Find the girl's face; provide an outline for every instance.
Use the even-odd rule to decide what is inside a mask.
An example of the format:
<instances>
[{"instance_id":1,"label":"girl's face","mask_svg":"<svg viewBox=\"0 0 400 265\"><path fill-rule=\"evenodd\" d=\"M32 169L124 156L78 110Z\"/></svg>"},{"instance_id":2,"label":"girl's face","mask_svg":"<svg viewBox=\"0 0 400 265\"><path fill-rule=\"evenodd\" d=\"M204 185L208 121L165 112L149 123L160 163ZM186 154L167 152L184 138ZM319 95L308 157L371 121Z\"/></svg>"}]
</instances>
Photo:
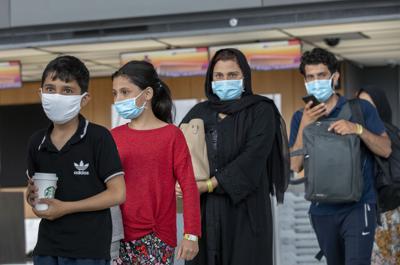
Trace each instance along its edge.
<instances>
[{"instance_id":1,"label":"girl's face","mask_svg":"<svg viewBox=\"0 0 400 265\"><path fill-rule=\"evenodd\" d=\"M243 74L237 62L233 60L219 60L215 65L213 71L213 81L230 80L238 80L243 79Z\"/></svg>"},{"instance_id":2,"label":"girl's face","mask_svg":"<svg viewBox=\"0 0 400 265\"><path fill-rule=\"evenodd\" d=\"M114 102L121 101L123 100L137 97L136 100L136 105L139 106L143 106L146 100L148 90L142 90L137 86L131 82L130 81L129 79L123 76L117 76L113 81L113 86L112 91L114 98Z\"/></svg>"},{"instance_id":3,"label":"girl's face","mask_svg":"<svg viewBox=\"0 0 400 265\"><path fill-rule=\"evenodd\" d=\"M360 93L358 97L361 99L367 100L369 102L376 108L376 107L372 99L369 94L363 91L363 92Z\"/></svg>"}]
</instances>

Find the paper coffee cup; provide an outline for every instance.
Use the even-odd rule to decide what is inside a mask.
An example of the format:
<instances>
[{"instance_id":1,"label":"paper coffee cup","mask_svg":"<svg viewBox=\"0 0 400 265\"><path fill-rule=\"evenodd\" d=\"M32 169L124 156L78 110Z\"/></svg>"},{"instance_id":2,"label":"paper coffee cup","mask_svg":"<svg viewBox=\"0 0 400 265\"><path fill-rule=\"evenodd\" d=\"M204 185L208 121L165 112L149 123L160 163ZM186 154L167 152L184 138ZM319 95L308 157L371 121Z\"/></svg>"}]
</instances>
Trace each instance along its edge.
<instances>
[{"instance_id":1,"label":"paper coffee cup","mask_svg":"<svg viewBox=\"0 0 400 265\"><path fill-rule=\"evenodd\" d=\"M34 184L38 189L38 197L39 199L50 198L54 198L57 185L56 186L58 179L55 173L42 173L38 172L34 174L33 178ZM43 211L48 209L48 205L46 204L39 204L39 203L35 205L35 209L39 211Z\"/></svg>"}]
</instances>

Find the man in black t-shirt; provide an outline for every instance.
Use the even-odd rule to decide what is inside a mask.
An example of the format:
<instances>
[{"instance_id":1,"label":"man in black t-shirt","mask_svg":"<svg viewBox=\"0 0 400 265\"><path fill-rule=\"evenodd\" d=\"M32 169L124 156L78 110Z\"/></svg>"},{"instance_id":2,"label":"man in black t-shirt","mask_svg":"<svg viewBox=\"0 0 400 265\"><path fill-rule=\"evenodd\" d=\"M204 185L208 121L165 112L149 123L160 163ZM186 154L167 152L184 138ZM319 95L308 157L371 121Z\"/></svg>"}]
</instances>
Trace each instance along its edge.
<instances>
[{"instance_id":1,"label":"man in black t-shirt","mask_svg":"<svg viewBox=\"0 0 400 265\"><path fill-rule=\"evenodd\" d=\"M57 187L54 199L37 200L37 189L30 180L28 186L28 202L33 208L34 213L42 219L39 229L38 241L34 251L34 265L61 265L65 264L88 265L101 265L109 264L112 225L109 207L123 203L125 199L125 187L122 168L118 153L112 137L107 129L89 122L79 113L81 108L88 104L90 97L88 93L89 72L83 63L77 58L70 56L61 56L50 62L43 73L41 87L41 100L44 111L52 123L48 128L38 131L31 137L28 149L28 168L27 173L30 178L36 173L55 173L58 178ZM38 211L34 207L38 202L48 204L48 209L44 211Z\"/></svg>"}]
</instances>

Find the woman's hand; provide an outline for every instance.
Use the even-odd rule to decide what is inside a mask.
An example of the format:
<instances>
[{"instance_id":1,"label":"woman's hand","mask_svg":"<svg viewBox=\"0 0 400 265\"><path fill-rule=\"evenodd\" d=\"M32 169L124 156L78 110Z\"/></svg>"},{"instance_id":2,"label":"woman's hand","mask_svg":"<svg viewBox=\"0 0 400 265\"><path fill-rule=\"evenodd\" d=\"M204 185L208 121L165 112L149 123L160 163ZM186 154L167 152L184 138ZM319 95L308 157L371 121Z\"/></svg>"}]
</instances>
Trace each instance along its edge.
<instances>
[{"instance_id":1,"label":"woman's hand","mask_svg":"<svg viewBox=\"0 0 400 265\"><path fill-rule=\"evenodd\" d=\"M196 182L198 190L200 194L205 193L209 192L208 191L207 181L198 181Z\"/></svg>"},{"instance_id":2,"label":"woman's hand","mask_svg":"<svg viewBox=\"0 0 400 265\"><path fill-rule=\"evenodd\" d=\"M208 192L208 189L206 181L196 181L197 187L200 194L207 192ZM183 194L180 185L177 183L176 182L175 189L176 195L178 198L182 198L183 196Z\"/></svg>"},{"instance_id":3,"label":"woman's hand","mask_svg":"<svg viewBox=\"0 0 400 265\"><path fill-rule=\"evenodd\" d=\"M207 180L199 180L201 181L196 181L197 187L200 194L209 192L208 191L208 189ZM177 183L176 182L175 189L176 195L178 198L182 198L183 196L183 194L180 185ZM216 178L214 177L213 177L210 179L212 184L213 189L214 189L218 186L218 182Z\"/></svg>"},{"instance_id":4,"label":"woman's hand","mask_svg":"<svg viewBox=\"0 0 400 265\"><path fill-rule=\"evenodd\" d=\"M209 192L208 187L207 181L211 181L212 190L213 190L218 186L218 182L216 178L215 177L211 177L209 180L199 181L197 181L197 184L198 190L200 194L204 193L208 193Z\"/></svg>"}]
</instances>

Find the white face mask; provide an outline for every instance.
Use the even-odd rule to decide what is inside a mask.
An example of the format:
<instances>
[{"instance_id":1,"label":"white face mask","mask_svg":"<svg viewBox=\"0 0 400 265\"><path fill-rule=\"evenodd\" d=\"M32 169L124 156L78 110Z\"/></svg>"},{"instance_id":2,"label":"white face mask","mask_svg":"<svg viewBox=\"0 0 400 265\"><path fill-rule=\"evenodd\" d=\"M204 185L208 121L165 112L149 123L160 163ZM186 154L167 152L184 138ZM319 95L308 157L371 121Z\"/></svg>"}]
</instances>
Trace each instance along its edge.
<instances>
[{"instance_id":1,"label":"white face mask","mask_svg":"<svg viewBox=\"0 0 400 265\"><path fill-rule=\"evenodd\" d=\"M80 95L65 95L57 94L41 93L42 106L47 117L52 121L57 124L64 124L71 120L79 114L81 107L81 100L87 93Z\"/></svg>"}]
</instances>

